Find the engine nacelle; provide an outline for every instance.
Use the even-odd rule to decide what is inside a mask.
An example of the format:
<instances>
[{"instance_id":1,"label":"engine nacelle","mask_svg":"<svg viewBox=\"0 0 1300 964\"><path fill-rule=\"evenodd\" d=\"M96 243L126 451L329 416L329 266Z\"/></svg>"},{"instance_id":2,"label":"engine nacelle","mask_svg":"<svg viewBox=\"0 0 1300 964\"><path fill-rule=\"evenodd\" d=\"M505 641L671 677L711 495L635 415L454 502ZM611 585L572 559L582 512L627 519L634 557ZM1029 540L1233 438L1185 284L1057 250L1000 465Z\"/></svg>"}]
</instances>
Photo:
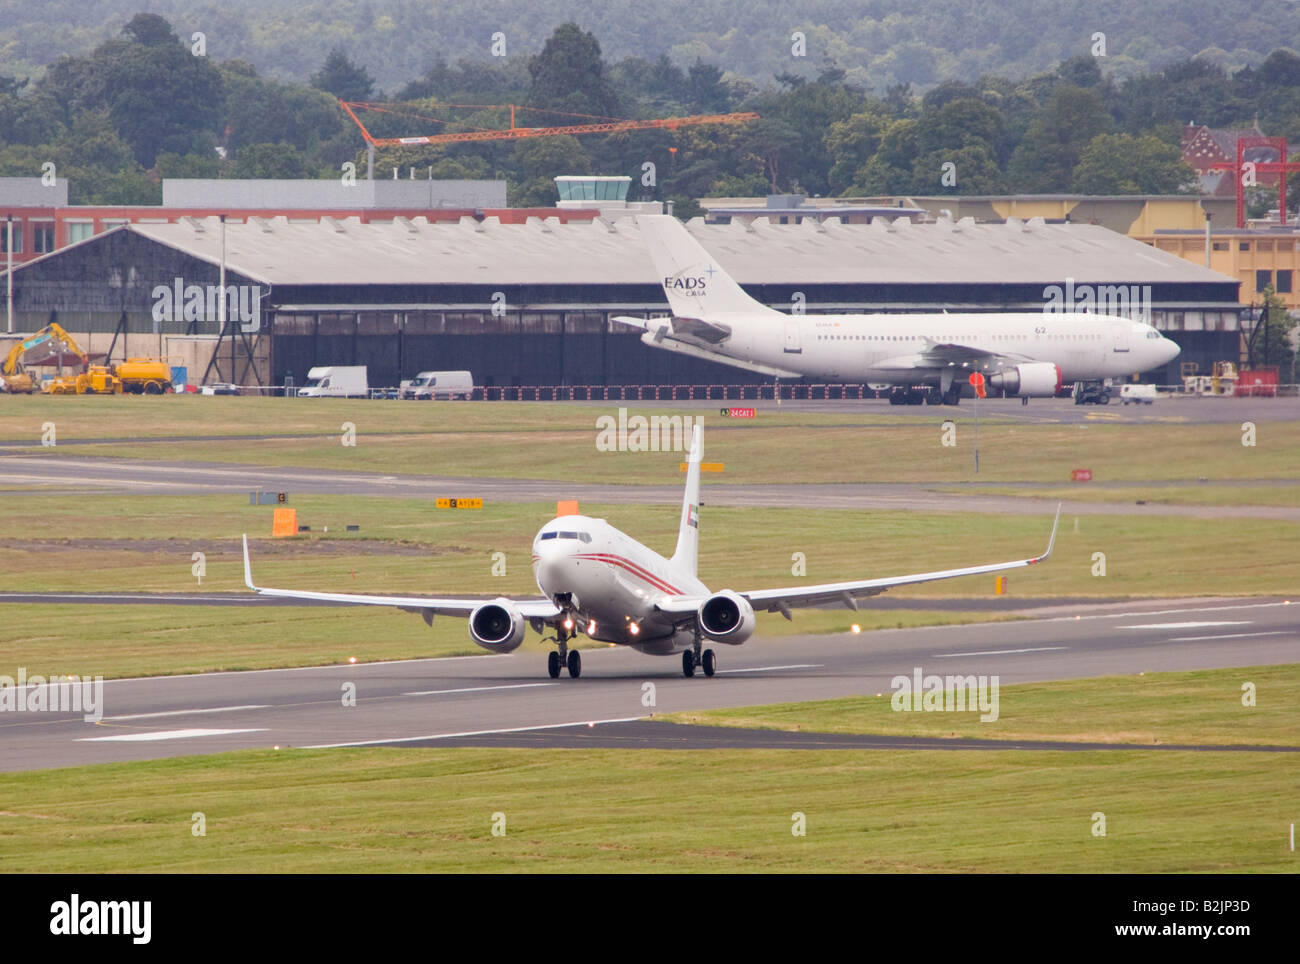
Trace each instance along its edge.
<instances>
[{"instance_id":1,"label":"engine nacelle","mask_svg":"<svg viewBox=\"0 0 1300 964\"><path fill-rule=\"evenodd\" d=\"M1052 397L1060 390L1062 383L1062 374L1055 364L1042 362L1019 365L988 377L989 387L996 391L1004 391L1010 395L1037 397Z\"/></svg>"},{"instance_id":2,"label":"engine nacelle","mask_svg":"<svg viewBox=\"0 0 1300 964\"><path fill-rule=\"evenodd\" d=\"M734 592L724 590L709 597L700 607L697 613L698 625L703 634L715 641L731 644L742 644L752 635L756 627L756 619L752 608L748 601Z\"/></svg>"},{"instance_id":3,"label":"engine nacelle","mask_svg":"<svg viewBox=\"0 0 1300 964\"><path fill-rule=\"evenodd\" d=\"M503 598L496 601L482 604L471 613L468 626L470 638L479 646L492 652L507 653L516 649L523 643L526 633L526 622L520 613Z\"/></svg>"}]
</instances>

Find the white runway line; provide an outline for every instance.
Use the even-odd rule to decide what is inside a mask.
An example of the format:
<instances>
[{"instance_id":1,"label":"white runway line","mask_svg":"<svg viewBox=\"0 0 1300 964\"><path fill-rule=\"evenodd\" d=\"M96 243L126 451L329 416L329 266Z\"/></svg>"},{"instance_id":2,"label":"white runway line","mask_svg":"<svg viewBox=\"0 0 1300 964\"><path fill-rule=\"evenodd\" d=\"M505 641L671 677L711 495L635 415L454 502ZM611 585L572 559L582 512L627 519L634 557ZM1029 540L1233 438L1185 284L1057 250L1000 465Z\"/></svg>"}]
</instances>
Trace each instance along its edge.
<instances>
[{"instance_id":1,"label":"white runway line","mask_svg":"<svg viewBox=\"0 0 1300 964\"><path fill-rule=\"evenodd\" d=\"M499 685L438 690L409 692L401 695L405 696L419 696L436 695L516 689L554 686L560 684L539 682L537 683Z\"/></svg>"},{"instance_id":2,"label":"white runway line","mask_svg":"<svg viewBox=\"0 0 1300 964\"><path fill-rule=\"evenodd\" d=\"M724 670L718 670L716 675L728 674L751 673L756 672L801 669L808 668L822 668L823 664L790 664L784 665Z\"/></svg>"},{"instance_id":3,"label":"white runway line","mask_svg":"<svg viewBox=\"0 0 1300 964\"><path fill-rule=\"evenodd\" d=\"M1225 634L1187 637L1175 637L1167 641L1201 641L1221 639L1230 639L1277 635L1288 635L1288 631L1283 630L1279 631L1265 631L1250 633Z\"/></svg>"},{"instance_id":4,"label":"white runway line","mask_svg":"<svg viewBox=\"0 0 1300 964\"><path fill-rule=\"evenodd\" d=\"M1204 628L1220 626L1228 626L1249 625L1253 621L1247 620L1245 621L1196 621L1161 623L1120 626L1115 628L1125 630L1154 629L1183 629Z\"/></svg>"},{"instance_id":5,"label":"white runway line","mask_svg":"<svg viewBox=\"0 0 1300 964\"><path fill-rule=\"evenodd\" d=\"M1064 646L1055 646L1053 647L1043 647L1012 649L992 651L959 652L955 653L933 654L930 658L945 658L967 656L982 656L1012 654L1019 654L1035 652L1061 651L1069 648Z\"/></svg>"},{"instance_id":6,"label":"white runway line","mask_svg":"<svg viewBox=\"0 0 1300 964\"><path fill-rule=\"evenodd\" d=\"M341 748L411 742L423 740L453 739L487 735L504 734L562 728L599 725L639 721L641 717L592 720L484 730L434 734L397 738L385 738L381 737L369 740L341 743L306 746L302 749Z\"/></svg>"},{"instance_id":7,"label":"white runway line","mask_svg":"<svg viewBox=\"0 0 1300 964\"><path fill-rule=\"evenodd\" d=\"M79 739L75 742L147 742L213 736L220 736L244 733L265 732L265 728L254 728L252 729L186 729L140 733L133 733L100 737Z\"/></svg>"},{"instance_id":8,"label":"white runway line","mask_svg":"<svg viewBox=\"0 0 1300 964\"><path fill-rule=\"evenodd\" d=\"M119 721L166 717L186 715L231 712L246 710L253 710L266 708L270 705L243 705L235 706L168 711L112 716L105 716L103 721Z\"/></svg>"}]
</instances>

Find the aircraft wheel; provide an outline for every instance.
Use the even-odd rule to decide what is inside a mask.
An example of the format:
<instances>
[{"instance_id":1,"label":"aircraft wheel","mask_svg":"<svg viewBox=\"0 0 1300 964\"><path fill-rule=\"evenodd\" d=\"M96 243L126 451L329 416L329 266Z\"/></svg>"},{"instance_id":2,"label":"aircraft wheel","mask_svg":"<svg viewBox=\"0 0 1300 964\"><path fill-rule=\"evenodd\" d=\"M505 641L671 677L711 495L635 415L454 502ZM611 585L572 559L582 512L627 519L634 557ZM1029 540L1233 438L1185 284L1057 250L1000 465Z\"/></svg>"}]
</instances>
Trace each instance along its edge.
<instances>
[{"instance_id":1,"label":"aircraft wheel","mask_svg":"<svg viewBox=\"0 0 1300 964\"><path fill-rule=\"evenodd\" d=\"M550 678L555 679L560 676L561 668L561 661L558 652L553 651L548 654L548 662L547 667Z\"/></svg>"},{"instance_id":2,"label":"aircraft wheel","mask_svg":"<svg viewBox=\"0 0 1300 964\"><path fill-rule=\"evenodd\" d=\"M707 649L703 652L702 661L702 665L705 676L710 678L715 675L716 667L716 660L714 651L711 649Z\"/></svg>"},{"instance_id":3,"label":"aircraft wheel","mask_svg":"<svg viewBox=\"0 0 1300 964\"><path fill-rule=\"evenodd\" d=\"M581 659L578 650L570 650L567 661L569 674L571 678L578 678L581 674Z\"/></svg>"},{"instance_id":4,"label":"aircraft wheel","mask_svg":"<svg viewBox=\"0 0 1300 964\"><path fill-rule=\"evenodd\" d=\"M687 650L683 655L683 675L687 678L692 678L695 674L695 659L693 651Z\"/></svg>"}]
</instances>

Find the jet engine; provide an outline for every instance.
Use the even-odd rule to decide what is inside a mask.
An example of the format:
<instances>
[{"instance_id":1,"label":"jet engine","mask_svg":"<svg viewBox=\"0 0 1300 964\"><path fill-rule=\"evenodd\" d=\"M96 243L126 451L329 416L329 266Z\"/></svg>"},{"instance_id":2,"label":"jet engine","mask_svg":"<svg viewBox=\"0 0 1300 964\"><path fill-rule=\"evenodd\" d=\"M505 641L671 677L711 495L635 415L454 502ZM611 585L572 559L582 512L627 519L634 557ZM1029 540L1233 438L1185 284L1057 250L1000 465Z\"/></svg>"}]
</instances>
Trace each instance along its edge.
<instances>
[{"instance_id":1,"label":"jet engine","mask_svg":"<svg viewBox=\"0 0 1300 964\"><path fill-rule=\"evenodd\" d=\"M698 625L703 634L716 641L731 644L742 644L752 635L756 627L755 615L748 601L732 591L724 590L709 597L700 607L697 613Z\"/></svg>"},{"instance_id":2,"label":"jet engine","mask_svg":"<svg viewBox=\"0 0 1300 964\"><path fill-rule=\"evenodd\" d=\"M468 624L470 637L478 646L493 652L508 653L521 646L526 634L526 623L522 615L509 604L508 600L500 599L479 606L471 613Z\"/></svg>"},{"instance_id":3,"label":"jet engine","mask_svg":"<svg viewBox=\"0 0 1300 964\"><path fill-rule=\"evenodd\" d=\"M1010 395L1037 397L1053 397L1061 387L1062 377L1060 370L1055 364L1043 362L1018 365L989 376L988 381L989 387L996 391L1004 391Z\"/></svg>"}]
</instances>

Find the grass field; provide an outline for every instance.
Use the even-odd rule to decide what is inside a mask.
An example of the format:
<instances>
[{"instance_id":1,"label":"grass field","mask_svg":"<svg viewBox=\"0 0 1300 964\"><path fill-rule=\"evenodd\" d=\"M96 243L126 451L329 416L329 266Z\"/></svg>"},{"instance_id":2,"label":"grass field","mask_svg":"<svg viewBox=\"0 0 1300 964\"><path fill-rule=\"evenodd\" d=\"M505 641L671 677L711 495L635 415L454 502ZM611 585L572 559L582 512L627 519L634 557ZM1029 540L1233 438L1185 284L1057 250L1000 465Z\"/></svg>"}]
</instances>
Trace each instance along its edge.
<instances>
[{"instance_id":1,"label":"grass field","mask_svg":"<svg viewBox=\"0 0 1300 964\"><path fill-rule=\"evenodd\" d=\"M1271 753L1142 751L1038 752L1014 751L581 751L522 749L356 749L327 751L265 751L0 775L0 858L9 872L666 872L1026 872L1047 873L1296 872L1296 856L1286 850L1289 823L1295 820L1295 759ZM1098 811L1106 816L1106 836L1092 835ZM204 815L206 836L193 836L195 813ZM806 836L792 835L796 813L804 815Z\"/></svg>"},{"instance_id":2,"label":"grass field","mask_svg":"<svg viewBox=\"0 0 1300 964\"><path fill-rule=\"evenodd\" d=\"M103 438L118 440L99 444L10 449L23 455L72 455L246 463L391 473L557 479L574 478L614 484L678 482L678 460L659 452L597 452L596 418L617 412L620 403L557 405L522 403L409 404L343 400L135 397L129 398L16 399L0 419L0 439L40 439L44 422L52 420L62 441ZM790 482L1066 482L1073 467L1086 466L1104 481L1300 479L1300 422L1266 422L1254 447L1243 447L1238 424L1189 424L1167 421L1133 424L1099 422L1073 425L1027 424L1011 415L981 415L980 474L973 472L973 419L968 408L938 411L933 418L901 418L878 414L825 414L762 409L754 421L725 420L706 409L639 408L628 402L631 414L703 414L706 429L706 459L726 464L724 475L708 477L707 484ZM941 445L941 423L950 418L957 424L956 446ZM125 444L120 440L201 436L195 441ZM356 446L340 444L345 421L355 425Z\"/></svg>"},{"instance_id":3,"label":"grass field","mask_svg":"<svg viewBox=\"0 0 1300 964\"><path fill-rule=\"evenodd\" d=\"M798 731L925 737L1153 744L1300 745L1300 664L1218 670L1158 673L1000 687L998 720L981 723L977 712L895 712L890 705L892 692L809 703L796 703L672 714L661 718L680 723ZM1256 706L1242 706L1243 683L1255 685Z\"/></svg>"}]
</instances>

